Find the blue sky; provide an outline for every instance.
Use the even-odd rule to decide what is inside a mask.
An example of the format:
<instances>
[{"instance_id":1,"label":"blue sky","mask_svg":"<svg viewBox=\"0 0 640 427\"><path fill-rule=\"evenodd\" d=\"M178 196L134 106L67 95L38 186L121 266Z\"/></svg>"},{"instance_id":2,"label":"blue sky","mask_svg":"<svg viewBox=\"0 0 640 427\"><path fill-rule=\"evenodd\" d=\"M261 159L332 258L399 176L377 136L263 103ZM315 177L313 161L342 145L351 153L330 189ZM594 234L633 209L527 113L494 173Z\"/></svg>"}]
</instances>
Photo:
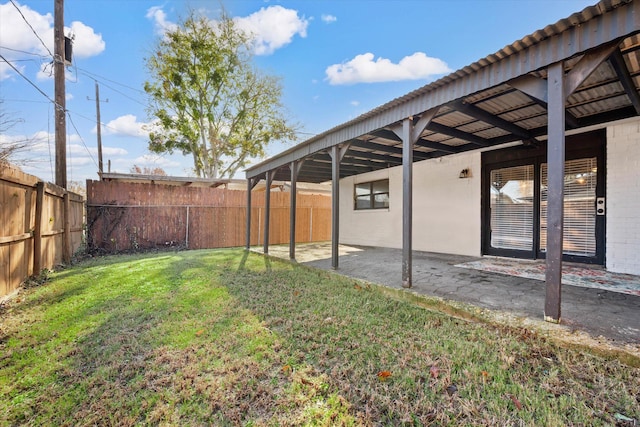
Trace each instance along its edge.
<instances>
[{"instance_id":1,"label":"blue sky","mask_svg":"<svg viewBox=\"0 0 640 427\"><path fill-rule=\"evenodd\" d=\"M161 167L171 175L191 176L191 158L179 154L159 156L149 154L143 125L154 119L147 116L143 84L149 77L143 64L163 30L172 26L191 9L204 11L212 20L218 16L220 5L243 26L255 34L255 64L270 74L280 76L284 91L282 101L291 120L300 126L299 142L331 128L492 53L531 33L596 3L582 0L330 0L324 1L210 0L65 0L65 32L74 36L74 61L67 70L68 148L68 181L97 179L95 80L100 86L101 110L104 167L110 159L112 172L128 173L133 164L143 167ZM53 100L53 80L49 50L53 52L53 0L0 0L0 54L21 72L21 76L0 57L0 95L2 112L16 123L0 135L0 144L23 139L29 139L29 149L18 158L24 171L50 181L54 180L54 113L52 104L33 84ZM267 149L270 156L293 144L274 143Z\"/></svg>"}]
</instances>

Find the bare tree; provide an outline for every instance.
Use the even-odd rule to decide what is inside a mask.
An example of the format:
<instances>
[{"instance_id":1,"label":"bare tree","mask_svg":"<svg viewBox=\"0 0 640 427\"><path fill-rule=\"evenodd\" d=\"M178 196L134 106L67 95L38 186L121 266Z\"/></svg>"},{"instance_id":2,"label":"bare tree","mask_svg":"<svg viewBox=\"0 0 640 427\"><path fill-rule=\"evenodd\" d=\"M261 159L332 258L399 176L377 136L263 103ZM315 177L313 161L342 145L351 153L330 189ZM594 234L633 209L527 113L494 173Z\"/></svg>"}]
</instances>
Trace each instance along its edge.
<instances>
[{"instance_id":1,"label":"bare tree","mask_svg":"<svg viewBox=\"0 0 640 427\"><path fill-rule=\"evenodd\" d=\"M144 166L146 167L141 167L137 165L134 164L130 169L130 173L133 174L151 175L160 176L167 176L167 174L165 170L159 167L155 167L155 168Z\"/></svg>"},{"instance_id":2,"label":"bare tree","mask_svg":"<svg viewBox=\"0 0 640 427\"><path fill-rule=\"evenodd\" d=\"M5 134L14 126L21 121L5 110L4 105L4 100L0 100L0 166L17 160L15 157L18 153L26 151L30 140L25 138L17 139L12 139Z\"/></svg>"}]
</instances>

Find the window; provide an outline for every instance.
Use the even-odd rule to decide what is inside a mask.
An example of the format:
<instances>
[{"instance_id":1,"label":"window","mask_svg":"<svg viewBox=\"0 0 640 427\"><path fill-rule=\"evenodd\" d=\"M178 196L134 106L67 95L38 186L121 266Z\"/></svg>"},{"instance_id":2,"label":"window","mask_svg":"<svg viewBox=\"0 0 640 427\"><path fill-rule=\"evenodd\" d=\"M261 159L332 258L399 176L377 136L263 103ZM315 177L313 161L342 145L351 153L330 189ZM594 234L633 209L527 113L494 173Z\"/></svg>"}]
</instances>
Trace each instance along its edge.
<instances>
[{"instance_id":1,"label":"window","mask_svg":"<svg viewBox=\"0 0 640 427\"><path fill-rule=\"evenodd\" d=\"M355 184L354 191L354 209L357 210L374 209L389 208L389 179Z\"/></svg>"},{"instance_id":2,"label":"window","mask_svg":"<svg viewBox=\"0 0 640 427\"><path fill-rule=\"evenodd\" d=\"M565 161L564 198L564 219L563 252L571 255L592 257L596 255L596 216L595 212L597 177L597 157L572 160ZM540 252L546 251L547 237L547 163L542 163L541 171L540 236Z\"/></svg>"},{"instance_id":3,"label":"window","mask_svg":"<svg viewBox=\"0 0 640 427\"><path fill-rule=\"evenodd\" d=\"M532 250L533 244L534 181L533 177L534 169L533 164L492 170L490 176L491 181L490 194L490 215L491 247L496 248L518 250Z\"/></svg>"}]
</instances>

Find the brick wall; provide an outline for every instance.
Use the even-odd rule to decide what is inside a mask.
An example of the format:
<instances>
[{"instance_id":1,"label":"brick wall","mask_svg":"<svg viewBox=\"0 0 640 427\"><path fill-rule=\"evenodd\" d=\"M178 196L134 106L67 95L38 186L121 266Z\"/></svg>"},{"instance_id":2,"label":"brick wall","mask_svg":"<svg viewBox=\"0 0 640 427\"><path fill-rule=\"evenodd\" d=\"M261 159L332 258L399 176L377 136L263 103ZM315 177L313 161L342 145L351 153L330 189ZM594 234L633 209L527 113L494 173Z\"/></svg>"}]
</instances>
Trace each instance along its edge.
<instances>
[{"instance_id":1,"label":"brick wall","mask_svg":"<svg viewBox=\"0 0 640 427\"><path fill-rule=\"evenodd\" d=\"M609 126L607 132L607 175L606 266L609 271L634 274L640 275L640 120Z\"/></svg>"}]
</instances>

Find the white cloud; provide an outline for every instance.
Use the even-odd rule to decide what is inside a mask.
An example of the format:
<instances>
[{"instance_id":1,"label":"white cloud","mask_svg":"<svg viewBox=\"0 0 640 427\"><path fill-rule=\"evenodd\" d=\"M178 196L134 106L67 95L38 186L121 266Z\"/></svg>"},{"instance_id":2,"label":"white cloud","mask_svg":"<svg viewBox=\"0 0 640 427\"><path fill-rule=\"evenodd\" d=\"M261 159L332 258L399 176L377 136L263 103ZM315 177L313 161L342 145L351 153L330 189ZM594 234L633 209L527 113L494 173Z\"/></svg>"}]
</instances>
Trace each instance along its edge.
<instances>
[{"instance_id":1,"label":"white cloud","mask_svg":"<svg viewBox=\"0 0 640 427\"><path fill-rule=\"evenodd\" d=\"M111 147L103 146L102 150L103 156L109 155L114 156L123 156L128 154L128 152L126 149L118 147ZM97 156L97 147L95 151L95 152Z\"/></svg>"},{"instance_id":2,"label":"white cloud","mask_svg":"<svg viewBox=\"0 0 640 427\"><path fill-rule=\"evenodd\" d=\"M164 35L168 31L172 31L176 29L177 25L172 22L167 20L167 16L162 7L158 6L154 6L147 10L146 18L153 21L155 29L156 34L160 35Z\"/></svg>"},{"instance_id":3,"label":"white cloud","mask_svg":"<svg viewBox=\"0 0 640 427\"><path fill-rule=\"evenodd\" d=\"M355 100L353 101L352 102L351 100L350 105L355 106L359 106L360 104L360 102Z\"/></svg>"},{"instance_id":4,"label":"white cloud","mask_svg":"<svg viewBox=\"0 0 640 427\"><path fill-rule=\"evenodd\" d=\"M87 144L93 144L85 148L85 145L77 144L69 144L67 152L70 154L85 154L89 153L94 156L97 156L98 152L97 148L94 142L88 142L87 140ZM103 146L102 153L103 151L103 156L106 155L119 156L123 156L128 154L128 150L118 147L107 147Z\"/></svg>"},{"instance_id":5,"label":"white cloud","mask_svg":"<svg viewBox=\"0 0 640 427\"><path fill-rule=\"evenodd\" d=\"M36 75L37 79L40 81L49 80L54 78L54 71L53 64L51 63L41 63L40 66L39 70ZM69 73L65 72L65 76Z\"/></svg>"},{"instance_id":6,"label":"white cloud","mask_svg":"<svg viewBox=\"0 0 640 427\"><path fill-rule=\"evenodd\" d=\"M72 167L77 167L90 165L94 164L94 160L90 157L82 156L78 156L74 157L68 157L68 164Z\"/></svg>"},{"instance_id":7,"label":"white cloud","mask_svg":"<svg viewBox=\"0 0 640 427\"><path fill-rule=\"evenodd\" d=\"M421 52L417 52L412 55L404 57L396 64L385 58L378 58L374 61L374 55L370 53L361 54L346 63L330 65L326 70L326 79L333 85L410 80L427 79L434 75L447 73L451 71L445 62L440 59L429 57Z\"/></svg>"},{"instance_id":8,"label":"white cloud","mask_svg":"<svg viewBox=\"0 0 640 427\"><path fill-rule=\"evenodd\" d=\"M337 21L337 17L329 14L322 14L321 16L321 20L326 23L329 24Z\"/></svg>"},{"instance_id":9,"label":"white cloud","mask_svg":"<svg viewBox=\"0 0 640 427\"><path fill-rule=\"evenodd\" d=\"M149 132L145 129L146 123L137 121L137 117L134 115L128 114L119 117L103 125L102 132L105 135L121 135L139 137L148 137Z\"/></svg>"},{"instance_id":10,"label":"white cloud","mask_svg":"<svg viewBox=\"0 0 640 427\"><path fill-rule=\"evenodd\" d=\"M0 22L11 24L0 25L0 38L3 47L9 49L0 49L4 57L10 61L20 59L33 59L40 55L43 64L51 63L54 50L53 14L41 14L27 6L14 1L20 12L16 8L11 2L0 4ZM70 27L65 27L65 35L77 35L73 45L74 57L84 58L97 55L105 50L105 43L100 34L96 34L93 29L78 21L73 21ZM0 80L4 80L13 74L13 70L3 62L0 66ZM44 76L39 74L39 78Z\"/></svg>"},{"instance_id":11,"label":"white cloud","mask_svg":"<svg viewBox=\"0 0 640 427\"><path fill-rule=\"evenodd\" d=\"M292 42L294 36L306 37L306 31L310 20L303 17L299 17L297 11L292 9L287 9L281 6L277 5L266 8L262 8L258 11L246 17L234 18L239 27L252 35L254 44L254 50L257 55L267 55L272 53L276 50Z\"/></svg>"},{"instance_id":12,"label":"white cloud","mask_svg":"<svg viewBox=\"0 0 640 427\"><path fill-rule=\"evenodd\" d=\"M239 17L233 18L238 27L248 33L252 39L255 55L267 55L292 42L294 36L306 37L306 31L310 20L298 16L298 11L277 5L264 8L246 17ZM167 15L161 6L155 6L147 9L146 18L154 23L156 34L161 35L178 28L177 24L168 20ZM209 21L214 28L217 24L217 20Z\"/></svg>"},{"instance_id":13,"label":"white cloud","mask_svg":"<svg viewBox=\"0 0 640 427\"><path fill-rule=\"evenodd\" d=\"M25 5L21 5L16 1L15 3L20 10L19 12L10 1L0 5L0 21L4 23L12 23L8 25L0 25L0 38L3 47L10 49L1 49L2 54L7 60L24 59L34 59L33 55L24 54L15 50L31 53L37 55L49 55L47 49L35 35L34 30L46 44L48 35L51 34L51 39L49 48L53 53L53 34L52 30L53 20L52 14L42 15ZM0 80L3 80L11 76L14 72L8 64L2 62L0 65ZM24 67L12 64L22 72L24 71ZM33 30L26 24L25 19L31 24ZM19 13L22 12L24 19Z\"/></svg>"},{"instance_id":14,"label":"white cloud","mask_svg":"<svg viewBox=\"0 0 640 427\"><path fill-rule=\"evenodd\" d=\"M10 2L6 2L4 5L0 4L0 16L3 23L10 23L9 25L0 25L0 40L2 40L2 45L9 48L36 53L44 55L48 55L48 51L33 33L39 34L41 39L50 46L46 46L53 52L53 15L49 13L42 15L27 6L14 1L20 10L20 12ZM29 27L25 20L29 22L33 28L33 32ZM51 34L51 41L46 37ZM20 14L24 15L24 20Z\"/></svg>"},{"instance_id":15,"label":"white cloud","mask_svg":"<svg viewBox=\"0 0 640 427\"><path fill-rule=\"evenodd\" d=\"M106 45L100 33L96 34L92 28L79 21L73 21L70 28L65 31L66 34L73 36L73 58L86 58L98 55L104 51Z\"/></svg>"}]
</instances>

